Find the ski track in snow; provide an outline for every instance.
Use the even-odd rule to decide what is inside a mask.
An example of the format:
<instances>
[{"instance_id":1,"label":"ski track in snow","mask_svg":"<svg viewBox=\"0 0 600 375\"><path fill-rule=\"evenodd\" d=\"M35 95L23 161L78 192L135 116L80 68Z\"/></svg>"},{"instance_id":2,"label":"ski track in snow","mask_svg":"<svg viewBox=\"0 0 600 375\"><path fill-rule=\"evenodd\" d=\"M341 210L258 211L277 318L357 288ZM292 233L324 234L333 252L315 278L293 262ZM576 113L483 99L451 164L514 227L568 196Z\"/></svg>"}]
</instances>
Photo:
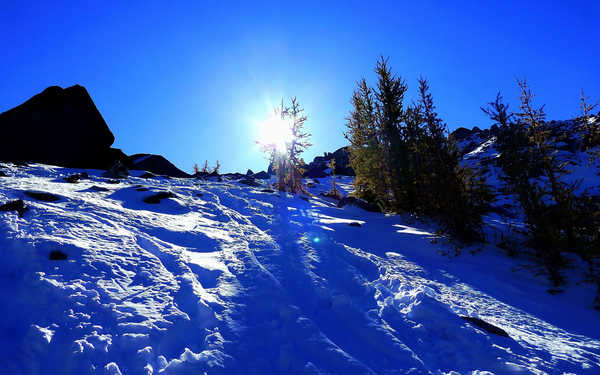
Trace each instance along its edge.
<instances>
[{"instance_id":1,"label":"ski track in snow","mask_svg":"<svg viewBox=\"0 0 600 375\"><path fill-rule=\"evenodd\" d=\"M14 212L0 212L0 246L3 252L0 281L3 292L0 367L8 374L226 374L425 374L600 373L600 331L597 312L590 309L592 287L574 287L557 296L549 296L547 280L526 270L512 270L518 263L489 246L473 257L465 250L458 258L439 254L452 248L434 235L435 228L406 217L368 213L354 207L339 208L318 194L307 200L285 194L264 192L232 182L201 182L191 179L143 179L132 177L112 185L96 171L90 171L90 179L72 185L61 180L75 170L33 164L27 167L4 166L9 177L0 178L0 204L10 199L24 199L29 208L22 219ZM459 315L477 316L504 329L511 338L492 335L462 320ZM58 202L39 202L22 194L24 190L48 191L62 197ZM141 200L154 192L171 190L178 196L152 205ZM49 261L48 254L55 249L68 254L68 261ZM322 179L313 192L329 190L331 179ZM351 190L349 177L338 180L343 191ZM108 191L93 191L92 186L105 187Z\"/></svg>"}]
</instances>

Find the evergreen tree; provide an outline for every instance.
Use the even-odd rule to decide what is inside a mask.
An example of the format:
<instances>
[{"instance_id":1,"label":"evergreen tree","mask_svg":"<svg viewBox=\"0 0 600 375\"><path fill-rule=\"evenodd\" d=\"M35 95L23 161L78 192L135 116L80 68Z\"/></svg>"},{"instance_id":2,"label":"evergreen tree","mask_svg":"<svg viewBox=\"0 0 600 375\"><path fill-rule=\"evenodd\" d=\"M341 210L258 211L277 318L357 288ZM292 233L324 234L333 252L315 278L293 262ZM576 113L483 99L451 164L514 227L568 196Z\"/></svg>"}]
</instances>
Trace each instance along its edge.
<instances>
[{"instance_id":1,"label":"evergreen tree","mask_svg":"<svg viewBox=\"0 0 600 375\"><path fill-rule=\"evenodd\" d=\"M567 168L567 163L559 159L556 142L546 124L543 106L536 108L533 104L534 97L525 80L517 80L520 90L520 112L513 114L508 112L508 105L503 104L500 93L485 111L500 127L497 143L497 149L500 154L498 162L503 171L503 178L508 192L516 196L523 210L528 231L528 243L543 262L553 282L559 285L563 280L560 271L565 262L560 252L568 251L578 253L586 260L598 255L598 216L597 205L585 194L575 195L581 181L566 183L563 177L571 172Z\"/></svg>"},{"instance_id":2,"label":"evergreen tree","mask_svg":"<svg viewBox=\"0 0 600 375\"><path fill-rule=\"evenodd\" d=\"M374 92L367 84L364 78L359 81L357 90L353 94L352 99L353 109L347 119L347 132L343 135L350 143L350 164L356 175L354 180L355 190L358 197L377 204L383 207L388 199L386 177L387 172L380 143L376 121Z\"/></svg>"},{"instance_id":3,"label":"evergreen tree","mask_svg":"<svg viewBox=\"0 0 600 375\"><path fill-rule=\"evenodd\" d=\"M308 193L304 188L302 184L302 179L303 171L302 166L306 164L300 156L311 145L308 140L311 135L304 130L304 124L308 117L303 114L304 110L300 105L295 96L290 101L290 106L284 110L284 114L289 120L291 133L292 137L287 151L288 173L288 188L293 193L303 192Z\"/></svg>"},{"instance_id":4,"label":"evergreen tree","mask_svg":"<svg viewBox=\"0 0 600 375\"><path fill-rule=\"evenodd\" d=\"M359 197L376 203L385 210L399 212L408 212L435 217L440 220L450 232L466 242L480 238L481 212L488 206L481 203L487 196L484 180L472 171L467 171L459 165L460 156L454 144L448 137L445 125L436 112L427 81L421 78L419 82L419 100L408 107L403 106L407 86L401 78L393 74L387 60L383 57L378 60L375 70L378 78L376 89L370 88L364 79L360 81L352 99L353 109L347 119L347 131L345 135L350 142L350 161L355 173L355 192Z\"/></svg>"},{"instance_id":5,"label":"evergreen tree","mask_svg":"<svg viewBox=\"0 0 600 375\"><path fill-rule=\"evenodd\" d=\"M275 116L281 119L281 126L289 126L291 138L285 145L285 149L281 150L274 144L266 144L259 143L263 151L269 153L269 163L273 165L277 175L277 185L279 191L288 191L294 193L302 192L308 194L302 184L302 178L304 161L300 155L311 145L308 140L311 135L304 130L304 124L307 118L303 113L304 111L295 97L291 98L289 107L284 106L283 99L278 107L274 109Z\"/></svg>"}]
</instances>

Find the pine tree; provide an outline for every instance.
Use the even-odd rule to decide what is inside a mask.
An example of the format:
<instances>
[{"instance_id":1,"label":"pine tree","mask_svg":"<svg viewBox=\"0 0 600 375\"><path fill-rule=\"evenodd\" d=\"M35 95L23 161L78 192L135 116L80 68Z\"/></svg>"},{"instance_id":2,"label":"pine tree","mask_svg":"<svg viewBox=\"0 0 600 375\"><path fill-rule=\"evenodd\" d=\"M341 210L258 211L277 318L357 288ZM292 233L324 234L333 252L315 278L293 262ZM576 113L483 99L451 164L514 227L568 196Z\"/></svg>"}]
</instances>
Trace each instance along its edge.
<instances>
[{"instance_id":1,"label":"pine tree","mask_svg":"<svg viewBox=\"0 0 600 375\"><path fill-rule=\"evenodd\" d=\"M201 171L204 174L209 174L210 172L208 164L208 162L206 159L205 162Z\"/></svg>"},{"instance_id":2,"label":"pine tree","mask_svg":"<svg viewBox=\"0 0 600 375\"><path fill-rule=\"evenodd\" d=\"M359 198L384 206L388 199L386 177L387 172L380 143L376 122L375 101L373 90L368 86L364 78L359 81L357 90L353 93L352 100L353 109L347 119L347 132L343 135L350 143L350 164L356 174L354 182L356 194Z\"/></svg>"},{"instance_id":3,"label":"pine tree","mask_svg":"<svg viewBox=\"0 0 600 375\"><path fill-rule=\"evenodd\" d=\"M488 206L481 203L488 195L485 180L471 171L467 171L459 165L460 156L454 144L448 137L445 125L436 112L427 81L421 78L419 82L419 100L408 107L403 106L407 86L401 78L393 74L387 60L382 57L377 61L376 70L378 80L376 88L370 88L364 79L360 80L352 98L353 109L347 119L347 131L345 135L350 142L350 161L355 173L355 194L364 199L376 203L387 211L407 212L436 217L441 220L450 232L465 241L480 239L481 213Z\"/></svg>"},{"instance_id":4,"label":"pine tree","mask_svg":"<svg viewBox=\"0 0 600 375\"><path fill-rule=\"evenodd\" d=\"M308 140L311 135L304 130L304 124L307 118L303 113L303 109L295 97L291 98L289 107L285 107L282 100L279 106L274 109L275 116L280 118L282 126L289 126L289 130L291 134L291 139L286 144L284 150L278 150L275 144L262 144L257 141L263 151L269 153L269 163L273 165L277 175L277 185L279 191L288 191L294 193L301 193L309 194L304 188L302 184L302 177L303 171L302 166L306 164L300 155L311 145Z\"/></svg>"},{"instance_id":5,"label":"pine tree","mask_svg":"<svg viewBox=\"0 0 600 375\"><path fill-rule=\"evenodd\" d=\"M221 167L219 160L216 160L216 163L214 168L213 169L212 173L215 174L219 174L220 170L220 165Z\"/></svg>"},{"instance_id":6,"label":"pine tree","mask_svg":"<svg viewBox=\"0 0 600 375\"><path fill-rule=\"evenodd\" d=\"M290 122L292 139L288 148L287 160L289 169L288 174L288 185L290 192L295 193L302 192L308 194L302 184L302 179L303 171L302 166L306 164L300 156L311 145L308 140L311 135L304 130L304 124L308 117L303 114L304 110L300 105L294 96L290 101L290 107L286 108L284 113Z\"/></svg>"}]
</instances>

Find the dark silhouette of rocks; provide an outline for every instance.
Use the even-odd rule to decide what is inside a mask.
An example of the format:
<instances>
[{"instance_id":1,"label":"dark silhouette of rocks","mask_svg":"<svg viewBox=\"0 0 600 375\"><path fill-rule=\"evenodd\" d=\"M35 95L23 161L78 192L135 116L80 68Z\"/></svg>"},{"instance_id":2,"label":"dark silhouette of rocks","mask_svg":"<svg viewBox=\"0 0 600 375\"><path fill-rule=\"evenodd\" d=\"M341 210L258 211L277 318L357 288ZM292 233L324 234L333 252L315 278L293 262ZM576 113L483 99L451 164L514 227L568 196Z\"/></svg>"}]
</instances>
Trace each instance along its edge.
<instances>
[{"instance_id":1,"label":"dark silhouette of rocks","mask_svg":"<svg viewBox=\"0 0 600 375\"><path fill-rule=\"evenodd\" d=\"M248 169L246 173L247 176L253 176L254 174L252 170L250 169Z\"/></svg>"},{"instance_id":2,"label":"dark silhouette of rocks","mask_svg":"<svg viewBox=\"0 0 600 375\"><path fill-rule=\"evenodd\" d=\"M104 187L93 185L90 189L91 191L100 192L107 192L111 190L109 189Z\"/></svg>"},{"instance_id":3,"label":"dark silhouette of rocks","mask_svg":"<svg viewBox=\"0 0 600 375\"><path fill-rule=\"evenodd\" d=\"M70 175L64 178L64 181L68 183L77 183L79 180L84 179L89 179L89 176L87 172L81 172L83 173L78 173Z\"/></svg>"},{"instance_id":4,"label":"dark silhouette of rocks","mask_svg":"<svg viewBox=\"0 0 600 375\"><path fill-rule=\"evenodd\" d=\"M149 196L143 199L144 202L150 204L157 204L161 202L161 200L171 198L175 198L176 196L175 194L169 191L167 192L159 192L155 194Z\"/></svg>"},{"instance_id":5,"label":"dark silhouette of rocks","mask_svg":"<svg viewBox=\"0 0 600 375\"><path fill-rule=\"evenodd\" d=\"M55 86L50 87L17 107L0 114L0 131L2 135L0 142L0 160L18 163L23 162L32 162L69 167L106 169L110 167L115 161L125 156L120 150L110 148L115 138L84 87L76 85L65 89Z\"/></svg>"},{"instance_id":6,"label":"dark silhouette of rocks","mask_svg":"<svg viewBox=\"0 0 600 375\"><path fill-rule=\"evenodd\" d=\"M27 209L27 207L24 202L24 201L20 199L18 200L14 200L0 205L0 211L8 212L9 211L14 211L18 212L19 216L22 217Z\"/></svg>"},{"instance_id":7,"label":"dark silhouette of rocks","mask_svg":"<svg viewBox=\"0 0 600 375\"><path fill-rule=\"evenodd\" d=\"M63 252L59 250L53 250L55 251L51 251L49 255L49 260L67 260L68 256Z\"/></svg>"},{"instance_id":8,"label":"dark silhouette of rocks","mask_svg":"<svg viewBox=\"0 0 600 375\"><path fill-rule=\"evenodd\" d=\"M157 175L151 172L146 172L141 175L140 174L140 178L154 178L158 177Z\"/></svg>"},{"instance_id":9,"label":"dark silhouette of rocks","mask_svg":"<svg viewBox=\"0 0 600 375\"><path fill-rule=\"evenodd\" d=\"M188 178L192 176L182 171L161 155L145 154L136 154L129 157L130 163L131 164L130 169L135 170L142 170L151 172L155 174L181 178Z\"/></svg>"},{"instance_id":10,"label":"dark silhouette of rocks","mask_svg":"<svg viewBox=\"0 0 600 375\"><path fill-rule=\"evenodd\" d=\"M311 163L303 166L304 170L303 177L308 178L322 178L328 176L329 173L324 172L329 168L328 165L332 159L335 159L335 174L337 175L354 176L355 174L350 165L350 158L349 147L347 146L339 149L331 153L327 152L322 156L315 157ZM272 175L276 173L272 164L269 164L267 175ZM259 178L255 174L254 178Z\"/></svg>"},{"instance_id":11,"label":"dark silhouette of rocks","mask_svg":"<svg viewBox=\"0 0 600 375\"><path fill-rule=\"evenodd\" d=\"M223 176L233 180L237 180L248 177L248 175L241 174L241 173L236 172L234 173L227 173L223 175ZM203 174L202 177L209 176L209 174Z\"/></svg>"},{"instance_id":12,"label":"dark silhouette of rocks","mask_svg":"<svg viewBox=\"0 0 600 375\"><path fill-rule=\"evenodd\" d=\"M54 202L59 200L62 199L58 196L48 192L29 190L24 192L25 195L36 200L41 201L50 202Z\"/></svg>"},{"instance_id":13,"label":"dark silhouette of rocks","mask_svg":"<svg viewBox=\"0 0 600 375\"><path fill-rule=\"evenodd\" d=\"M270 176L267 172L263 171L260 171L260 172L253 174L252 178L253 177L255 179L260 179L262 180L271 178L270 177Z\"/></svg>"},{"instance_id":14,"label":"dark silhouette of rocks","mask_svg":"<svg viewBox=\"0 0 600 375\"><path fill-rule=\"evenodd\" d=\"M7 176L4 172L0 170L0 177L7 177Z\"/></svg>"},{"instance_id":15,"label":"dark silhouette of rocks","mask_svg":"<svg viewBox=\"0 0 600 375\"><path fill-rule=\"evenodd\" d=\"M122 163L118 160L112 167L105 172L103 173L103 177L106 177L114 179L118 179L125 178L129 176L129 170L126 165Z\"/></svg>"},{"instance_id":16,"label":"dark silhouette of rocks","mask_svg":"<svg viewBox=\"0 0 600 375\"><path fill-rule=\"evenodd\" d=\"M506 331L496 326L486 322L476 317L460 316L463 320L467 321L484 330L491 333L501 336L505 337L509 337L509 336Z\"/></svg>"},{"instance_id":17,"label":"dark silhouette of rocks","mask_svg":"<svg viewBox=\"0 0 600 375\"><path fill-rule=\"evenodd\" d=\"M262 185L256 181L252 178L247 178L239 181L239 183L249 186L254 187L258 187Z\"/></svg>"}]
</instances>

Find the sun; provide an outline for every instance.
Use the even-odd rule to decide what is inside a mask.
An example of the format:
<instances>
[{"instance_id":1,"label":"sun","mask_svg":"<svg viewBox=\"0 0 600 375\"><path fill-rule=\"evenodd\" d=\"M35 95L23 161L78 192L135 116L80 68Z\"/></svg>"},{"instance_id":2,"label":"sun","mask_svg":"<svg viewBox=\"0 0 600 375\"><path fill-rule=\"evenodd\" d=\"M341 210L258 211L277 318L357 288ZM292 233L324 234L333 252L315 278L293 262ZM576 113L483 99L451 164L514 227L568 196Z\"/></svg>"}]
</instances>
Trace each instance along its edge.
<instances>
[{"instance_id":1,"label":"sun","mask_svg":"<svg viewBox=\"0 0 600 375\"><path fill-rule=\"evenodd\" d=\"M284 153L293 138L290 123L276 114L271 114L266 120L259 124L259 135L258 142L265 146L274 147L277 152Z\"/></svg>"}]
</instances>

